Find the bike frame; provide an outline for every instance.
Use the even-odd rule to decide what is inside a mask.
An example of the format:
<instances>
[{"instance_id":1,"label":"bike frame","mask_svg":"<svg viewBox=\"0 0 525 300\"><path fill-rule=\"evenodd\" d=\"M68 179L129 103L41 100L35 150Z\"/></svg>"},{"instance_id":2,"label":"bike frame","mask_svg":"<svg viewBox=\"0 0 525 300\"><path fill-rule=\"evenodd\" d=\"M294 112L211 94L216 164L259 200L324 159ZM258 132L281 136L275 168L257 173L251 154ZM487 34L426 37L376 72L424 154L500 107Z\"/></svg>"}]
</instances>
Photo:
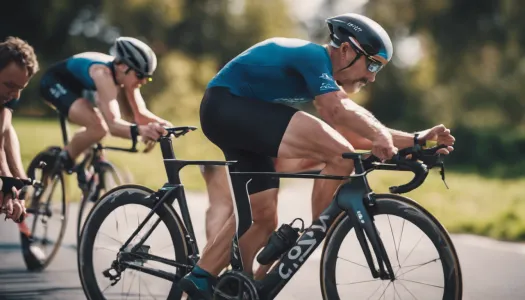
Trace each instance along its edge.
<instances>
[{"instance_id":1,"label":"bike frame","mask_svg":"<svg viewBox=\"0 0 525 300\"><path fill-rule=\"evenodd\" d=\"M234 271L244 271L238 242L240 238L249 228L252 222L251 209L245 181L240 177L245 176L270 176L284 178L317 178L339 180L346 180L337 191L331 204L321 213L320 217L311 224L291 248L275 264L266 277L260 281L262 287L259 291L260 297L274 298L294 275L305 262L311 254L322 242L326 236L329 229L343 212L350 218L372 274L373 278L393 279L394 273L388 257L369 212L375 206L375 198L366 178L366 174L372 170L365 171L361 159L361 154L353 154L352 158L356 167L356 175L348 176L322 175L313 173L240 172L236 171L234 161L192 161L175 159L171 138L162 137L160 143L168 182L158 191L147 197L155 197L155 205L139 226L122 246L120 252L123 259L121 263L124 267L136 270L172 281L177 281L181 277L175 274L150 268L127 262L125 258L152 260L180 268L185 268L188 272L193 266L146 253L141 251L143 244L160 222L160 218L140 239L138 243L132 245L131 249L127 250L132 241L135 237L149 221L159 206L165 203L171 205L177 200L180 208L185 229L184 233L190 249L189 255L194 263L199 259L199 253L183 187L180 180L179 171L187 165L220 165L229 166L230 170L231 185L234 195L235 212L237 220L237 231L233 240L231 264ZM381 164L373 169L394 170L401 170L395 165ZM367 240L372 246L378 266L375 265Z\"/></svg>"},{"instance_id":2,"label":"bike frame","mask_svg":"<svg viewBox=\"0 0 525 300\"><path fill-rule=\"evenodd\" d=\"M131 263L125 261L127 257L137 259L137 258L155 261L163 263L190 271L199 258L199 252L183 186L180 179L179 173L182 168L189 165L219 165L226 166L235 162L225 161L206 161L176 160L173 149L171 137L162 137L160 140L160 145L168 181L163 187L153 194L149 196L155 198L155 205L139 226L121 247L120 252L124 260L122 266L172 281L180 279L176 274L141 266ZM193 265L187 265L161 257L142 252L140 252L141 248L146 240L160 223L160 217L140 239L137 244L133 243L130 250L126 250L136 236L149 221L157 209L163 204L172 205L177 200L181 213L182 221L184 225L183 233L189 246L189 257L192 261Z\"/></svg>"},{"instance_id":3,"label":"bike frame","mask_svg":"<svg viewBox=\"0 0 525 300\"><path fill-rule=\"evenodd\" d=\"M293 246L277 261L264 279L259 281L260 285L259 296L264 299L273 299L296 273L318 246L322 243L331 227L343 211L349 216L373 277L384 279L394 279L394 272L369 211L375 204L375 199L366 177L368 172L364 170L359 154L354 154L353 158L357 175L345 176L323 175L299 173L245 172L230 172L233 183L237 176L268 176L292 178L317 178L339 180L346 180L337 191L330 205L323 211L318 219L313 221L310 227L306 229ZM247 209L250 209L248 196L246 188L240 189L240 184L233 184L237 205L236 215L239 220L233 248L232 266L235 271L243 271L238 242L243 233L247 231L252 221ZM367 240L371 243L379 266L375 266ZM395 165L380 165L377 169L398 170ZM247 204L239 204L240 201L248 201Z\"/></svg>"}]
</instances>

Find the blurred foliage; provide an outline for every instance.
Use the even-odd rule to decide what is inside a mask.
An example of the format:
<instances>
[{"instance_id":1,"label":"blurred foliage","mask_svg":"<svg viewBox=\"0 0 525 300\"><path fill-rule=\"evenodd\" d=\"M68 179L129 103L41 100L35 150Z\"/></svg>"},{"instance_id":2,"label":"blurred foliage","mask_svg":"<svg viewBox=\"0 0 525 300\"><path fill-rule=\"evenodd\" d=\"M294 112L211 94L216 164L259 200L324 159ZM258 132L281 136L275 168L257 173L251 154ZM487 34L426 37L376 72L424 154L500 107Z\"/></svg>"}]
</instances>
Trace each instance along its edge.
<instances>
[{"instance_id":1,"label":"blurred foliage","mask_svg":"<svg viewBox=\"0 0 525 300\"><path fill-rule=\"evenodd\" d=\"M5 3L1 13L0 39L12 34L27 40L35 47L43 70L51 63L82 51L108 51L114 38L120 35L138 37L151 45L158 55L160 63L154 81L143 88L146 101L152 110L177 124L188 123L197 126L199 105L205 86L219 68L236 55L255 43L272 36L308 38L319 43L327 42L326 17L351 11L361 12L375 19L387 29L395 44L395 56L391 64L379 73L376 81L353 98L368 108L388 126L409 131L420 130L442 122L452 128L457 139L456 153L450 157L450 164L468 170L480 171L499 176L503 173L510 176L523 174L521 164L515 162L525 150L524 117L525 95L525 5L519 0L370 0L359 6L352 2L352 9L343 10L349 2L341 0L323 0L314 13L298 17L300 6L308 7L311 3L289 0L135 0L121 1L99 0L42 0L38 1L20 0ZM50 109L39 100L38 89L39 72L23 94L22 112L27 115L52 115ZM295 2L297 11L290 9L290 2ZM311 111L312 106L301 107Z\"/></svg>"}]
</instances>

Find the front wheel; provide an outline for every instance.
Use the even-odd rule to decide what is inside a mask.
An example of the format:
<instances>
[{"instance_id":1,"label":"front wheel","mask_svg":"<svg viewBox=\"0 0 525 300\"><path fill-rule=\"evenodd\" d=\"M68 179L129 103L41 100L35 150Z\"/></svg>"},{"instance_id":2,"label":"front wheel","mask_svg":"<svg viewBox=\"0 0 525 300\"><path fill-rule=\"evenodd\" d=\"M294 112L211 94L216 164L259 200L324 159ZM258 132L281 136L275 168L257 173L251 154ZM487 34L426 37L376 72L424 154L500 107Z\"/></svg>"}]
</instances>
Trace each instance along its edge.
<instances>
[{"instance_id":1,"label":"front wheel","mask_svg":"<svg viewBox=\"0 0 525 300\"><path fill-rule=\"evenodd\" d=\"M79 241L83 225L87 216L95 204L98 199L98 196L103 194L116 187L123 185L124 181L120 172L115 166L108 162L100 162L99 171L92 176L97 176L97 183L93 183L91 190L85 191L79 206L77 220L77 246Z\"/></svg>"},{"instance_id":2,"label":"front wheel","mask_svg":"<svg viewBox=\"0 0 525 300\"><path fill-rule=\"evenodd\" d=\"M108 192L97 202L88 216L84 225L78 249L78 267L80 280L86 297L93 300L112 299L178 299L183 295L177 283L125 267L125 264L137 265L168 274L174 274L177 279L187 273L190 266L188 255L188 249L184 235L185 230L181 221L172 208L166 204L158 207L152 217L136 237L132 235L155 205L155 199L146 196L152 195L153 191L145 187L134 185L123 185ZM129 248L139 240L152 226L156 226L139 251L174 261L187 267L176 267L155 261L141 258L133 258L128 255L124 258L121 247L128 239L132 238ZM118 280L111 279L108 275L118 273Z\"/></svg>"},{"instance_id":3,"label":"front wheel","mask_svg":"<svg viewBox=\"0 0 525 300\"><path fill-rule=\"evenodd\" d=\"M29 197L26 201L26 205L28 212L26 219L19 225L20 231L21 245L24 261L28 270L33 271L40 271L46 268L51 262L59 250L65 233L68 217L68 203L66 199L65 181L62 173L51 174L53 165L60 149L57 147L52 147L39 153L30 163L26 174L31 178L39 180L43 185L34 189L28 193ZM44 162L48 165L43 168L40 167L40 162Z\"/></svg>"},{"instance_id":4,"label":"front wheel","mask_svg":"<svg viewBox=\"0 0 525 300\"><path fill-rule=\"evenodd\" d=\"M379 194L375 196L376 204L369 210L390 260L395 276L393 281L373 278L358 241L351 221L344 211L329 231L323 250L321 262L321 287L323 299L427 299L460 300L462 296L462 278L459 260L450 237L445 229L433 216L417 203L400 195Z\"/></svg>"}]
</instances>

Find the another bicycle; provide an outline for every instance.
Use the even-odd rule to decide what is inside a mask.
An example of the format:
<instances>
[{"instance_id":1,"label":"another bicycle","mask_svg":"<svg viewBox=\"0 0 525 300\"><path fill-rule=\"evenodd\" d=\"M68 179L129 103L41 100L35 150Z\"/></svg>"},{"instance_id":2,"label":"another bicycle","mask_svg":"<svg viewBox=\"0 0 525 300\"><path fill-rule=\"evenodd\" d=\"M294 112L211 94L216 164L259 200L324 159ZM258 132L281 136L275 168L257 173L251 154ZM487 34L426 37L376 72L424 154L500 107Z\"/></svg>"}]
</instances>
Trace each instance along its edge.
<instances>
[{"instance_id":1,"label":"another bicycle","mask_svg":"<svg viewBox=\"0 0 525 300\"><path fill-rule=\"evenodd\" d=\"M426 149L416 146L402 150L388 163L376 162L373 157L363 158L371 153L344 153L343 157L355 161L355 175L341 176L315 174L311 172L299 173L236 172L234 161L192 161L175 159L170 136L180 137L195 127L178 127L169 129L169 135L162 137L160 141L168 182L156 192L139 185L125 185L114 189L105 194L92 210L86 221L78 252L78 269L84 291L88 299L104 299L108 296L140 297L141 290L147 292L152 299L181 299L182 293L177 282L191 270L200 257L179 171L187 165L228 165L236 203L237 231L232 243L231 268L220 275L215 286L214 299L274 299L325 238L321 260L320 284L323 299L341 299L348 288L357 287L350 294L353 299L436 299L457 300L462 298L462 278L459 260L449 235L437 219L416 202L397 194L408 192L420 186L426 178L430 168L439 166L444 180L443 157L436 152L443 146ZM238 176L268 176L294 178L315 178L344 180L329 207L307 229L291 227L296 234L282 243L288 246L270 256L260 256L267 248L276 247L272 238L257 258L260 263L274 265L263 280L256 281L243 270L238 240L252 226L251 210L245 184ZM368 185L367 174L374 170L409 171L416 175L408 184L390 188L390 194L375 194ZM119 226L116 220L117 208L128 207L127 226ZM144 277L165 279L163 287L141 283ZM151 238L162 222L164 231L157 239ZM417 254L413 253L423 240L428 245ZM364 273L343 273L353 266ZM157 242L167 243L170 250L152 245ZM131 210L131 206L147 210L142 215ZM95 258L106 258L106 263L94 263ZM109 237L108 231L118 232L118 238ZM401 229L394 235L394 224L400 224ZM96 243L98 235L107 240L103 243ZM439 277L437 282L428 283L429 277ZM172 205L178 201L180 216ZM350 247L341 246L349 236ZM341 269L344 278L335 279ZM277 232L282 232L289 224L284 224ZM411 238L403 243L404 233ZM431 249L437 253L426 257ZM435 291L439 296L428 296ZM104 275L98 281L96 274ZM420 272L429 266L430 271ZM161 254L151 254L157 249ZM417 279L407 279L415 274ZM389 252L386 246L394 246ZM101 250L96 256L93 250ZM115 287L120 282L123 288ZM119 228L127 228L123 233ZM125 288L126 281L130 286Z\"/></svg>"},{"instance_id":2,"label":"another bicycle","mask_svg":"<svg viewBox=\"0 0 525 300\"><path fill-rule=\"evenodd\" d=\"M107 147L97 143L86 154L81 162L71 172L60 169L55 169L58 156L62 148L58 146L51 146L37 154L30 163L27 170L28 177L39 179L42 185L34 189L33 193L26 201L26 206L32 212L20 227L20 235L24 260L28 270L36 271L45 269L53 259L61 245L67 225L68 219L69 203L66 198L66 187L64 173L71 174L76 172L78 186L81 191L81 199L79 205L77 220L77 243L81 232L82 225L87 213L103 193L124 183L123 175L114 165L105 159L103 153L104 149L131 152L138 152L136 145L138 141L134 140L131 148ZM68 131L66 117L59 113L63 142L65 147L68 143ZM39 259L35 259L35 251L45 253L38 255ZM55 221L50 218L57 217Z\"/></svg>"}]
</instances>

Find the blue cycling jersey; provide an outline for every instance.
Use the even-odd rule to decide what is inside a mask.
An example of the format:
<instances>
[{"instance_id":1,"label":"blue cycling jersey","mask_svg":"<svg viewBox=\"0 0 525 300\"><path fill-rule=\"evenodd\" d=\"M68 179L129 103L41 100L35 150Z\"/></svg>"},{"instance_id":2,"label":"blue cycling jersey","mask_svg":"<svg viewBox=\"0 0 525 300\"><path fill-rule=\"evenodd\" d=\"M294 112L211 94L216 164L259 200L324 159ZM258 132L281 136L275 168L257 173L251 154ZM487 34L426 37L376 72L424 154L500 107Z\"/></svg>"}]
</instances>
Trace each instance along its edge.
<instances>
[{"instance_id":1,"label":"blue cycling jersey","mask_svg":"<svg viewBox=\"0 0 525 300\"><path fill-rule=\"evenodd\" d=\"M228 87L232 94L276 103L291 104L309 102L319 95L340 90L334 80L331 62L327 50L322 46L305 40L286 38L271 38L255 45L240 54L223 67L209 83L208 88L216 86Z\"/></svg>"},{"instance_id":2,"label":"blue cycling jersey","mask_svg":"<svg viewBox=\"0 0 525 300\"><path fill-rule=\"evenodd\" d=\"M73 77L77 79L79 83L83 85L84 89L91 90L96 90L95 84L93 80L89 74L89 68L94 64L102 64L110 66L114 58L111 56L102 53L92 52L85 52L87 53L82 53L67 59L66 63L66 67Z\"/></svg>"}]
</instances>

